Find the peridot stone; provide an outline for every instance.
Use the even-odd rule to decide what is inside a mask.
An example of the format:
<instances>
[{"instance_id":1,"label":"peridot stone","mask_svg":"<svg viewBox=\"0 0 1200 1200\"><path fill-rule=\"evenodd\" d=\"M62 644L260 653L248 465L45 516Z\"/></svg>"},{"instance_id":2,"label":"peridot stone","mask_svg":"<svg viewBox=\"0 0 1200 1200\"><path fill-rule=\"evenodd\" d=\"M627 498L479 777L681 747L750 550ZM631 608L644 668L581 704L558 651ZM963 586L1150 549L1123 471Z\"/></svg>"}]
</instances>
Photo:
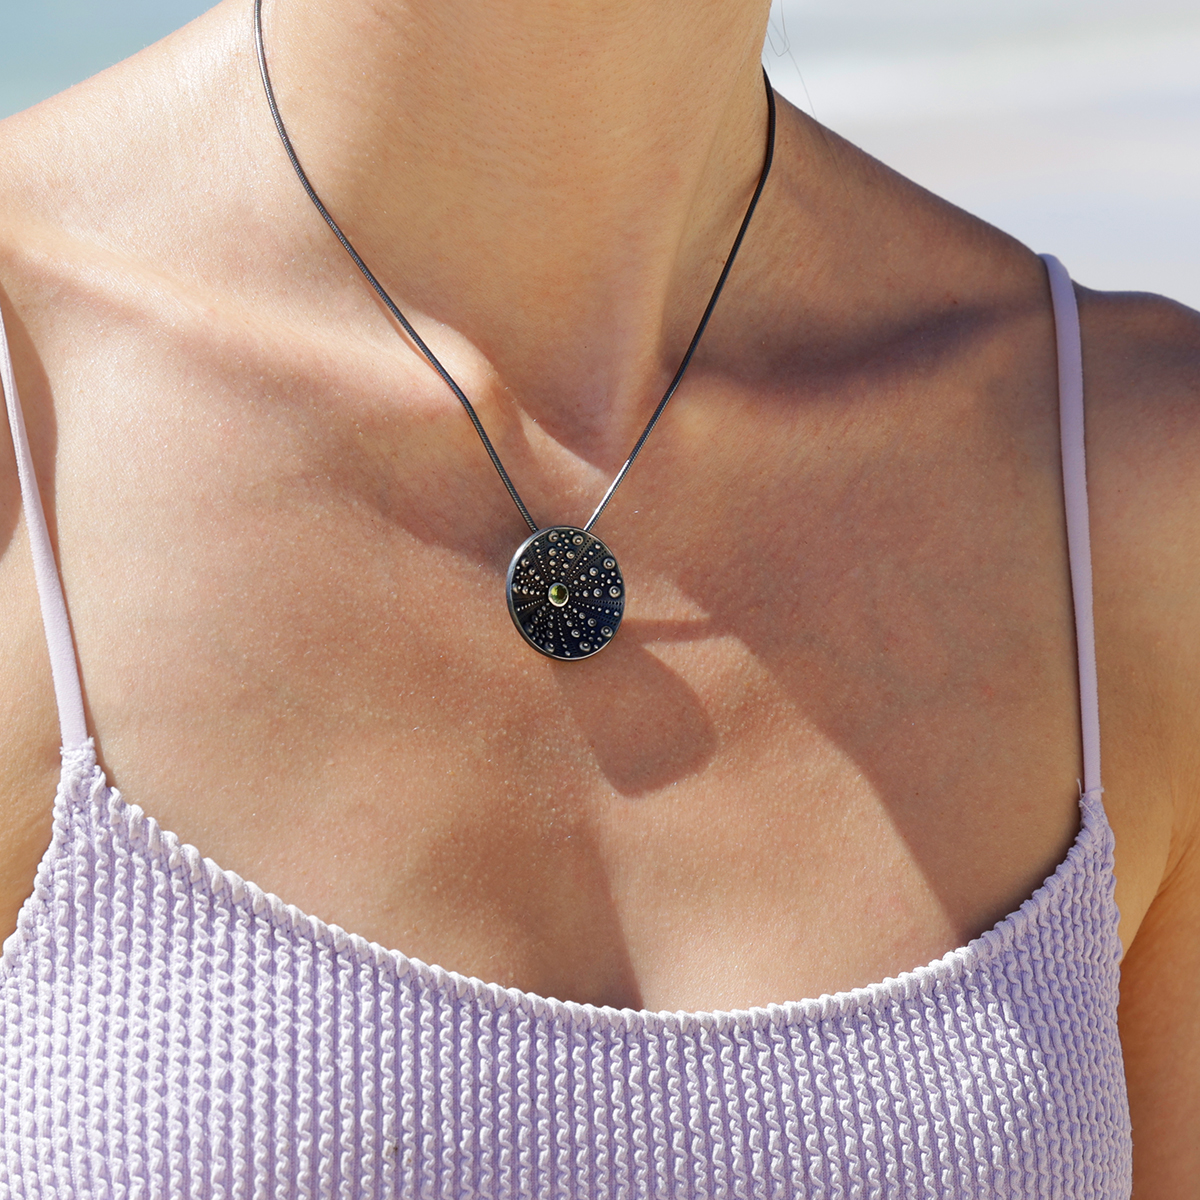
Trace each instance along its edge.
<instances>
[{"instance_id":1,"label":"peridot stone","mask_svg":"<svg viewBox=\"0 0 1200 1200\"><path fill-rule=\"evenodd\" d=\"M550 588L548 592L548 598L550 603L556 607L562 607L566 605L569 599L569 592L566 586L561 583L555 583Z\"/></svg>"}]
</instances>

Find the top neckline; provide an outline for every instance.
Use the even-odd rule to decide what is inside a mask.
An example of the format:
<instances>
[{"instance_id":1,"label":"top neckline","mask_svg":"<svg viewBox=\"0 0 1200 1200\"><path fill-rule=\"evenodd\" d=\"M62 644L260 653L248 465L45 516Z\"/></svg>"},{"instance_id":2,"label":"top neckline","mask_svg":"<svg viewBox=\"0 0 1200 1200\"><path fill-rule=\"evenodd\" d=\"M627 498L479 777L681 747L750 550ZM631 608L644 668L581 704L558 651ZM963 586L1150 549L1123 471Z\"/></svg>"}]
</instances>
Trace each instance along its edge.
<instances>
[{"instance_id":1,"label":"top neckline","mask_svg":"<svg viewBox=\"0 0 1200 1200\"><path fill-rule=\"evenodd\" d=\"M114 833L170 870L185 872L193 886L266 919L275 928L361 962L391 970L397 980L408 980L459 999L471 998L491 1010L517 1010L551 1023L584 1030L613 1029L685 1033L707 1028L722 1032L810 1023L877 1012L891 1004L931 992L989 964L1013 945L1066 890L1090 857L1111 868L1113 838L1098 792L1080 792L1081 828L1060 864L1022 904L975 938L928 963L863 986L809 998L732 1010L666 1011L623 1009L561 1000L481 980L414 958L311 915L209 859L107 785L90 740L83 746L64 752L61 780L55 804L54 839L39 869L39 881L66 844L72 804L90 804L93 819L102 818ZM5 962L19 952L25 926L31 926L35 915L27 901L16 932L2 950ZM1112 929L1115 938L1117 912L1112 904ZM38 885L30 902L48 890Z\"/></svg>"}]
</instances>

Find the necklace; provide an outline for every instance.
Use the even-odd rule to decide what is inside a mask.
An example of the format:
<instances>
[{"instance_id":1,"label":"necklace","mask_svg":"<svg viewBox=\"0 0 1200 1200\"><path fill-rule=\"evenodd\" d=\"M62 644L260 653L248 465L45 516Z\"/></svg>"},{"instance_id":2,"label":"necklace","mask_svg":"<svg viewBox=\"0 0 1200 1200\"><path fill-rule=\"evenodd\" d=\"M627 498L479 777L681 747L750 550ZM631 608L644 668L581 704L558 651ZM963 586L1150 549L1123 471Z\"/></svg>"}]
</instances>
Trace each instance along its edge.
<instances>
[{"instance_id":1,"label":"necklace","mask_svg":"<svg viewBox=\"0 0 1200 1200\"><path fill-rule=\"evenodd\" d=\"M772 165L776 125L774 95L764 69L763 76L768 106L767 144L760 176L727 259L682 361L631 452L584 526L557 525L540 528L522 501L468 397L409 322L351 244L317 194L299 160L283 122L271 84L266 60L261 17L262 0L254 0L253 12L256 54L269 108L283 147L308 197L397 323L459 400L480 439L494 467L531 533L515 552L508 568L506 587L508 610L518 631L530 646L549 657L570 662L587 658L605 648L616 634L624 611L627 590L614 554L591 530L616 492L681 382L706 329L752 219Z\"/></svg>"}]
</instances>

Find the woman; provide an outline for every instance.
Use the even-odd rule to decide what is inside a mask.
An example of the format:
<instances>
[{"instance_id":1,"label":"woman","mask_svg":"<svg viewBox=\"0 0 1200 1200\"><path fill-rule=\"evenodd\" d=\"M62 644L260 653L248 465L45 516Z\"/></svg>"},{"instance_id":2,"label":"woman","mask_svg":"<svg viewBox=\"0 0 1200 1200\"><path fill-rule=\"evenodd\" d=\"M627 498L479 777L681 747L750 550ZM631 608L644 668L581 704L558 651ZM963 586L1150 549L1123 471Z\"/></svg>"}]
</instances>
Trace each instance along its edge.
<instances>
[{"instance_id":1,"label":"woman","mask_svg":"<svg viewBox=\"0 0 1200 1200\"><path fill-rule=\"evenodd\" d=\"M1200 1167L1200 892L1194 759L1200 641L1195 462L1200 322L1167 300L1079 293L1089 489L1082 509L1078 428L1065 426L1076 589L1072 594L1060 462L1059 379L1073 379L1072 291L1026 248L916 188L780 103L772 169L741 251L683 384L597 527L629 588L624 622L603 653L575 663L541 655L517 633L503 599L509 560L528 533L453 392L405 338L323 222L289 166L261 90L246 0L228 0L171 39L4 126L0 280L15 377L70 615L84 705L44 571L67 754L48 852L60 736L35 584L16 471L5 467L4 842L5 1178L12 1194L285 1195L1125 1195L1129 1185L1125 1089L1115 1037L1116 961L1124 949L1120 1021L1139 1196L1185 1196ZM322 202L470 401L538 526L582 526L617 473L682 359L761 174L769 131L759 60L767 6L735 0L679 11L666 3L385 4L350 11L322 0L283 0L264 8L264 45L283 123ZM1105 792L1096 776L1083 512L1090 511Z\"/></svg>"}]
</instances>

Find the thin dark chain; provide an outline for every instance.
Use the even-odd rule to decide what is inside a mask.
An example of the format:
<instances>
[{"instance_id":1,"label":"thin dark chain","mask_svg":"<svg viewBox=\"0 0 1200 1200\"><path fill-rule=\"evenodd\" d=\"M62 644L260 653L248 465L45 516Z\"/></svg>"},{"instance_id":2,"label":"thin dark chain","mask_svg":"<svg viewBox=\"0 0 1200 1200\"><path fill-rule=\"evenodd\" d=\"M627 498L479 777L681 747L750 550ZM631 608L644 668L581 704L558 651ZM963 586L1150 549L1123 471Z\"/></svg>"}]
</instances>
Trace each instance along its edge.
<instances>
[{"instance_id":1,"label":"thin dark chain","mask_svg":"<svg viewBox=\"0 0 1200 1200\"><path fill-rule=\"evenodd\" d=\"M322 202L299 161L278 109L267 66L261 19L262 0L254 0L253 12L256 53L261 76L271 114L285 151L307 195L348 254L395 319L457 398L467 414L491 461L515 505L532 532L539 530L511 480L468 397L397 306L353 246ZM619 471L583 529L590 531L606 507L632 465L678 387L701 340L742 243L764 188L773 161L776 121L774 95L764 68L763 75L768 104L768 136L763 165L758 182L722 271L691 341L676 373L629 456Z\"/></svg>"},{"instance_id":2,"label":"thin dark chain","mask_svg":"<svg viewBox=\"0 0 1200 1200\"><path fill-rule=\"evenodd\" d=\"M584 527L589 532L606 507L635 460L683 378L708 324L742 243L764 188L773 161L776 118L774 95L764 67L763 75L768 103L768 133L764 162L757 185L727 259L696 330L676 373L629 456L610 485L596 509Z\"/></svg>"}]
</instances>

